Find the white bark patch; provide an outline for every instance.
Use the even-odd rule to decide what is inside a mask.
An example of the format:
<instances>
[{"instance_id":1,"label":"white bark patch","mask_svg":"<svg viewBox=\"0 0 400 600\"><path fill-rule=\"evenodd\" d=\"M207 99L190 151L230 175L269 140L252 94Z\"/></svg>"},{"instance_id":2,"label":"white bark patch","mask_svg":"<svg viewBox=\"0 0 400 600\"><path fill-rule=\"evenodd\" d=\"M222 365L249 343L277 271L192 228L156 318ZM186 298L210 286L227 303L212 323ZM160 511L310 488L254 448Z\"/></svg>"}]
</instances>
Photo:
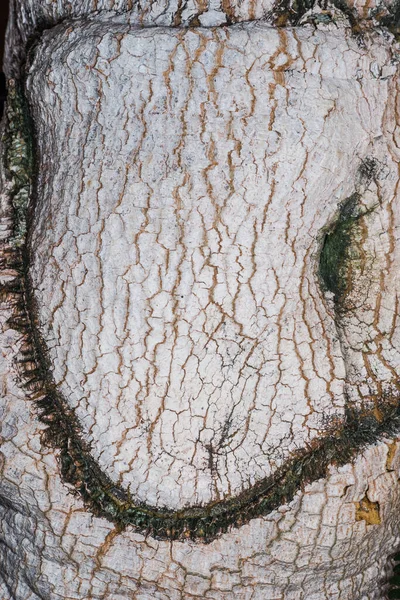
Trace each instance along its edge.
<instances>
[{"instance_id":1,"label":"white bark patch","mask_svg":"<svg viewBox=\"0 0 400 600\"><path fill-rule=\"evenodd\" d=\"M377 330L387 353L371 350L379 367L374 381L387 381L389 391L397 390L396 327L392 322L397 298L392 286L372 289L376 319L363 330L356 308L345 335L330 303L323 296L318 278L319 256L326 228L336 220L341 203L360 186L359 167L370 156L386 167L384 182L364 185L365 205L379 204L383 217L369 219L368 238L378 257L368 267L371 272L396 269L393 201L398 177L389 135L395 122L393 68L389 42L379 35L368 36L362 48L346 29L316 30L312 27L278 30L255 24L208 30L139 30L101 22L45 33L27 81L38 134L40 157L39 200L32 228L31 271L42 333L48 345L54 379L77 416L101 468L140 500L175 508L189 504L204 503L234 494L273 472L291 452L324 432L326 416L343 415L345 383L354 402L372 398L371 386L358 364L365 362L364 345ZM379 318L393 324L389 334L379 326ZM385 241L384 219L390 224L392 238ZM348 365L356 365L346 377L346 358ZM344 355L337 337L341 333Z\"/></svg>"}]
</instances>

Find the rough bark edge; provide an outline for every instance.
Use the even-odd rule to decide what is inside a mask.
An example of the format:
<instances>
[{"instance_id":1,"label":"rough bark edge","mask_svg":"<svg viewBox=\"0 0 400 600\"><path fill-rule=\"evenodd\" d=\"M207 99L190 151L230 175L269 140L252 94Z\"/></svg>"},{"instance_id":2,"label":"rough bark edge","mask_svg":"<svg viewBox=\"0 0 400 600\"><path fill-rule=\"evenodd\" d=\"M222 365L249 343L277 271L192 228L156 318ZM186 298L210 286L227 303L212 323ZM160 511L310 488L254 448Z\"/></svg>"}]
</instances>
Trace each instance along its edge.
<instances>
[{"instance_id":1,"label":"rough bark edge","mask_svg":"<svg viewBox=\"0 0 400 600\"><path fill-rule=\"evenodd\" d=\"M7 191L13 210L14 234L0 246L0 269L15 271L16 277L0 285L0 301L12 306L14 315L8 322L9 327L21 332L22 340L18 369L29 399L34 402L39 420L47 426L43 433L43 443L57 451L61 474L64 482L73 486L74 493L82 498L86 507L96 515L114 522L121 531L130 524L140 532L158 539L190 539L208 543L231 527L238 527L257 517L264 516L280 506L291 501L297 492L307 484L327 476L331 465L341 466L351 462L362 449L384 437L396 435L400 430L400 406L397 397L382 397L379 403L379 420L374 417L375 413L346 408L345 419L331 417L324 437L293 453L291 458L271 476L261 480L235 497L213 502L203 506L191 506L177 511L136 502L127 491L113 483L90 455L90 446L84 441L78 421L57 389L52 378L45 344L39 333L34 299L29 277L29 251L25 234L33 213L35 202L35 175L34 130L24 92L24 81L9 81L9 96L6 108L6 124L2 142ZM330 235L340 235L344 213L351 222L342 240L345 246L356 219L345 202ZM342 258L347 255L342 243Z\"/></svg>"}]
</instances>

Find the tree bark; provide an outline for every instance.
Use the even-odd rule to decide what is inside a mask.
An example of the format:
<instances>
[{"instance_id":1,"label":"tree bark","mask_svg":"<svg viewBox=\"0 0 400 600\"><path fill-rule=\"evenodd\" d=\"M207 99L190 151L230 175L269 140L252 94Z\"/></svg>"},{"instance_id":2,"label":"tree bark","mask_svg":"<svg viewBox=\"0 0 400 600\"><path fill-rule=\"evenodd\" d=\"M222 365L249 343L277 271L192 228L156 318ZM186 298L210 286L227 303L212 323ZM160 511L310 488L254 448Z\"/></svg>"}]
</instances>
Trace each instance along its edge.
<instances>
[{"instance_id":1,"label":"tree bark","mask_svg":"<svg viewBox=\"0 0 400 600\"><path fill-rule=\"evenodd\" d=\"M1 412L1 599L166 599L369 600L385 598L392 556L400 544L398 516L400 501L400 331L398 322L399 132L397 13L396 5L232 3L147 4L92 2L46 3L26 0L12 6L5 65L10 86L1 144Z\"/></svg>"}]
</instances>

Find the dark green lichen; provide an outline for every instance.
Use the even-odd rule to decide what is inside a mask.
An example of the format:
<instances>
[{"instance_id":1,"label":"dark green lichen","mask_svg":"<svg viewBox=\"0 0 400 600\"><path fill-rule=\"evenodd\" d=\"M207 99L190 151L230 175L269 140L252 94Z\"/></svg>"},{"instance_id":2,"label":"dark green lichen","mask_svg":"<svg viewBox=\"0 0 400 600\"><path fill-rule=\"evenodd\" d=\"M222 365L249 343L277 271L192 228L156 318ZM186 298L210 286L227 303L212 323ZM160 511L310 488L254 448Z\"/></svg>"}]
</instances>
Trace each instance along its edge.
<instances>
[{"instance_id":1,"label":"dark green lichen","mask_svg":"<svg viewBox=\"0 0 400 600\"><path fill-rule=\"evenodd\" d=\"M320 256L319 271L323 286L327 290L334 294L334 300L337 307L341 305L351 285L352 262L354 258L354 251L353 247L355 240L359 234L359 228L358 223L360 216L358 205L360 198L359 193L354 193L341 205L338 217L333 228L327 232L324 238Z\"/></svg>"},{"instance_id":2,"label":"dark green lichen","mask_svg":"<svg viewBox=\"0 0 400 600\"><path fill-rule=\"evenodd\" d=\"M11 243L17 246L23 246L26 232L26 217L29 204L34 169L32 135L32 129L29 115L29 111L22 88L22 83L10 79L8 87L8 97L6 105L6 118L7 126L2 141L4 152L3 162L7 178L11 185L9 192L14 212L14 231Z\"/></svg>"}]
</instances>

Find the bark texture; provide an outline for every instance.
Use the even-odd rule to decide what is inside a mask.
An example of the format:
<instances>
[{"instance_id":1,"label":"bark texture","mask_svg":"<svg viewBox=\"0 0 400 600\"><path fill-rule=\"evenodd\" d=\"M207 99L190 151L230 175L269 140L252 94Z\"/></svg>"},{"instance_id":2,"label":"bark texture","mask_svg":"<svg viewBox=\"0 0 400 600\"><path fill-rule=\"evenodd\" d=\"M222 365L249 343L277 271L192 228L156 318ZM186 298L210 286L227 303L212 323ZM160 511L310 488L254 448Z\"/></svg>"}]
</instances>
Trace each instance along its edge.
<instances>
[{"instance_id":1,"label":"bark texture","mask_svg":"<svg viewBox=\"0 0 400 600\"><path fill-rule=\"evenodd\" d=\"M227 598L308 600L384 598L389 556L399 545L399 354L398 293L399 253L398 44L384 23L396 31L395 6L383 6L149 5L94 3L46 3L25 1L13 6L6 67L12 79L2 145L1 246L2 447L1 507L2 599Z\"/></svg>"}]
</instances>

